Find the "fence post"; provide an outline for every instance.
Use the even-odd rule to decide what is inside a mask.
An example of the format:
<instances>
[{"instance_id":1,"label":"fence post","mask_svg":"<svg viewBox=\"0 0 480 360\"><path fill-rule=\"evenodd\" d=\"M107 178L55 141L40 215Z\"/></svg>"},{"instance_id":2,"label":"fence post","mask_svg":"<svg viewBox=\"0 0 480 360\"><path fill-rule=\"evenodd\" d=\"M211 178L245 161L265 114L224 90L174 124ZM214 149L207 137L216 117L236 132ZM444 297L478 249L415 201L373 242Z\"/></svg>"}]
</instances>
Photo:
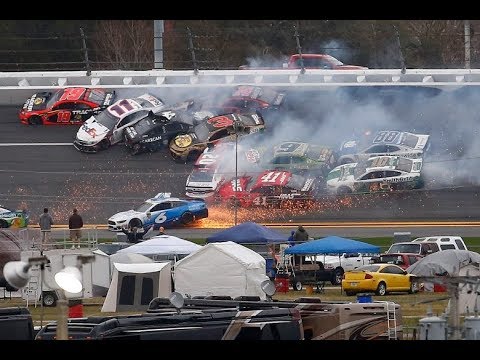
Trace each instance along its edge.
<instances>
[{"instance_id":1,"label":"fence post","mask_svg":"<svg viewBox=\"0 0 480 360\"><path fill-rule=\"evenodd\" d=\"M82 44L84 55L86 67L86 75L88 76L92 75L91 74L90 64L88 56L88 50L86 44L86 37L85 35L82 27L80 27L80 32L82 40Z\"/></svg>"},{"instance_id":2,"label":"fence post","mask_svg":"<svg viewBox=\"0 0 480 360\"><path fill-rule=\"evenodd\" d=\"M191 31L189 27L187 27L188 36L189 44L189 48L191 52L193 65L194 67L194 72L196 76L198 73L198 68L196 60L195 51L194 51L192 35Z\"/></svg>"},{"instance_id":3,"label":"fence post","mask_svg":"<svg viewBox=\"0 0 480 360\"><path fill-rule=\"evenodd\" d=\"M305 72L305 68L303 59L301 46L299 36L298 30L296 25L293 25L295 33L294 32L294 36L296 40L297 51L300 57L301 70L301 74L304 74ZM298 25L298 22L297 23Z\"/></svg>"}]
</instances>

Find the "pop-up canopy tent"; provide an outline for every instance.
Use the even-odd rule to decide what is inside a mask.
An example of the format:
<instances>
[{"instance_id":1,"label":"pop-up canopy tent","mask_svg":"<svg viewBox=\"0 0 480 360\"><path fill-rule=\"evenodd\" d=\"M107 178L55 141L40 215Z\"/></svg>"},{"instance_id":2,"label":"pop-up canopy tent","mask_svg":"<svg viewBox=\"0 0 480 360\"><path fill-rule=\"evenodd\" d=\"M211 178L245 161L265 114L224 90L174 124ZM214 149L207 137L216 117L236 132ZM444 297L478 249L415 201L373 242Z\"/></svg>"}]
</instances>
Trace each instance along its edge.
<instances>
[{"instance_id":1,"label":"pop-up canopy tent","mask_svg":"<svg viewBox=\"0 0 480 360\"><path fill-rule=\"evenodd\" d=\"M222 295L234 298L240 296L258 296L262 299L266 299L266 295L261 288L261 282L269 278L265 275L265 259L254 251L244 246L230 241L226 242L208 244L176 263L174 269L174 276L175 290L185 295L196 296Z\"/></svg>"},{"instance_id":2,"label":"pop-up canopy tent","mask_svg":"<svg viewBox=\"0 0 480 360\"><path fill-rule=\"evenodd\" d=\"M114 271L111 283L106 297L101 310L103 312L138 311L145 311L153 298L160 297L168 297L171 293L172 288L171 267L169 262L161 263L134 263L130 264L114 263Z\"/></svg>"},{"instance_id":3,"label":"pop-up canopy tent","mask_svg":"<svg viewBox=\"0 0 480 360\"><path fill-rule=\"evenodd\" d=\"M270 229L265 226L252 222L245 222L229 228L207 237L207 243L230 241L241 244L256 244L287 243L288 238L289 237L280 233Z\"/></svg>"},{"instance_id":4,"label":"pop-up canopy tent","mask_svg":"<svg viewBox=\"0 0 480 360\"><path fill-rule=\"evenodd\" d=\"M336 236L329 236L327 237L306 242L301 244L295 245L289 248L285 249L285 254L305 255L312 254L341 254L345 253L349 254L354 253L380 253L380 247L356 240L348 239Z\"/></svg>"},{"instance_id":5,"label":"pop-up canopy tent","mask_svg":"<svg viewBox=\"0 0 480 360\"><path fill-rule=\"evenodd\" d=\"M138 243L116 252L119 254L134 253L144 255L157 261L170 260L175 261L187 255L200 249L202 246L186 240L170 235L161 235L150 238L151 239Z\"/></svg>"}]
</instances>

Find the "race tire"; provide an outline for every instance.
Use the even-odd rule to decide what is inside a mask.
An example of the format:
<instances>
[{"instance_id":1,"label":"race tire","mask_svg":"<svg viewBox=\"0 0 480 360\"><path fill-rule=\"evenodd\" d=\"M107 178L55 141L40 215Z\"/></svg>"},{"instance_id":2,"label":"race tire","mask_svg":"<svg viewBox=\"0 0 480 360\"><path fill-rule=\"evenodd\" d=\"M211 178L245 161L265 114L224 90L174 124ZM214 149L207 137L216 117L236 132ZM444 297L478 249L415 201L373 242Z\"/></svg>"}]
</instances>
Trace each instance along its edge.
<instances>
[{"instance_id":1,"label":"race tire","mask_svg":"<svg viewBox=\"0 0 480 360\"><path fill-rule=\"evenodd\" d=\"M109 140L107 139L102 140L99 144L99 150L104 150L108 149L111 145Z\"/></svg>"},{"instance_id":2,"label":"race tire","mask_svg":"<svg viewBox=\"0 0 480 360\"><path fill-rule=\"evenodd\" d=\"M134 218L129 221L129 225L128 225L130 228L135 226L135 227L139 228L143 226L142 222L141 220L137 218Z\"/></svg>"},{"instance_id":3,"label":"race tire","mask_svg":"<svg viewBox=\"0 0 480 360\"><path fill-rule=\"evenodd\" d=\"M194 215L190 212L186 212L181 215L180 221L183 225L187 225L192 223L195 220Z\"/></svg>"},{"instance_id":4,"label":"race tire","mask_svg":"<svg viewBox=\"0 0 480 360\"><path fill-rule=\"evenodd\" d=\"M9 226L8 222L6 220L0 219L0 228L8 228Z\"/></svg>"},{"instance_id":5,"label":"race tire","mask_svg":"<svg viewBox=\"0 0 480 360\"><path fill-rule=\"evenodd\" d=\"M28 118L28 124L31 125L41 125L43 124L42 120L40 116L32 116Z\"/></svg>"},{"instance_id":6,"label":"race tire","mask_svg":"<svg viewBox=\"0 0 480 360\"><path fill-rule=\"evenodd\" d=\"M56 292L44 292L42 297L42 301L44 306L51 307L55 306L58 298L57 297L55 293Z\"/></svg>"}]
</instances>

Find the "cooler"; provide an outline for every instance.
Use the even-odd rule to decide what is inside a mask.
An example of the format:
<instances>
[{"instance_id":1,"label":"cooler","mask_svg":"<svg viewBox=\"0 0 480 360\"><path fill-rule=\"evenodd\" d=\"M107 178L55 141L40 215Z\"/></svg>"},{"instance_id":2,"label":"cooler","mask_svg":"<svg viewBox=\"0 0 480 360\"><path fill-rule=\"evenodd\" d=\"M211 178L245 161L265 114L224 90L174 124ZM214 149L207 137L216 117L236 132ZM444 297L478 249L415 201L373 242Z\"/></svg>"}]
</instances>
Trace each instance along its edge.
<instances>
[{"instance_id":1,"label":"cooler","mask_svg":"<svg viewBox=\"0 0 480 360\"><path fill-rule=\"evenodd\" d=\"M290 286L289 282L289 278L288 274L278 274L277 272L277 274L274 281L276 289L277 292L281 292L286 293L289 291L289 286Z\"/></svg>"},{"instance_id":2,"label":"cooler","mask_svg":"<svg viewBox=\"0 0 480 360\"><path fill-rule=\"evenodd\" d=\"M82 300L70 300L68 306L68 317L71 318L82 318L83 316L83 307Z\"/></svg>"}]
</instances>

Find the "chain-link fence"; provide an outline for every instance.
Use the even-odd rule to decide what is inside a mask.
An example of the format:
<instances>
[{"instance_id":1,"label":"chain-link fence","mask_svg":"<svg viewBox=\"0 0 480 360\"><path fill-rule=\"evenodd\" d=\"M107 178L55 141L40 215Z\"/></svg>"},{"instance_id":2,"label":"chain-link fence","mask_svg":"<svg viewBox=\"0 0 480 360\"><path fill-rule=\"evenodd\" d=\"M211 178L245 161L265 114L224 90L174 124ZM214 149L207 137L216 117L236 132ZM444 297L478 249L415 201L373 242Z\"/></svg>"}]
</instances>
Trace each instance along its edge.
<instances>
[{"instance_id":1,"label":"chain-link fence","mask_svg":"<svg viewBox=\"0 0 480 360\"><path fill-rule=\"evenodd\" d=\"M286 21L266 20L225 21L215 20L204 21L156 20L162 23L162 32L153 31L155 20L99 20L85 24L81 21L72 21L49 28L46 20L43 33L36 30L43 23L36 21L36 27L23 20L19 26L11 21L4 21L0 26L3 30L0 36L0 71L109 70L150 70L161 64L165 69L178 70L208 70L237 69L243 65L280 67L292 53L321 53L330 54L345 63L366 66L371 68L474 68L480 65L480 41L474 30L480 25L480 21L448 20L413 20L391 21L367 20L290 20ZM162 56L161 62L154 56Z\"/></svg>"}]
</instances>

